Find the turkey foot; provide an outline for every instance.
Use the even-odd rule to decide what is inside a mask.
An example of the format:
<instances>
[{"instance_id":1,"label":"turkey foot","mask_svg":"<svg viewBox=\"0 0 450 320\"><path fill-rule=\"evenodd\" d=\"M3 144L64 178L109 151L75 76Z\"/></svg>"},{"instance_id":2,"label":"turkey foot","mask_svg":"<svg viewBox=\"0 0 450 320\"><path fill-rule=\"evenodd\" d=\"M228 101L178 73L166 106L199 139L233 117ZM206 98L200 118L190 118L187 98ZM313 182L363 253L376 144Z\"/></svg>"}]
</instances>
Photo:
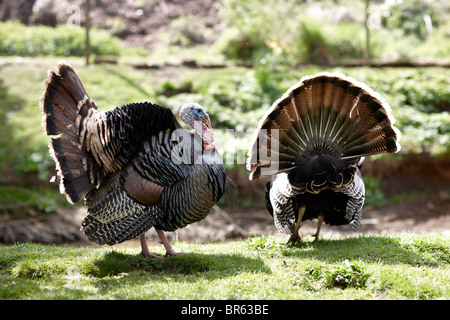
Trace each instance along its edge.
<instances>
[{"instance_id":1,"label":"turkey foot","mask_svg":"<svg viewBox=\"0 0 450 320\"><path fill-rule=\"evenodd\" d=\"M298 229L296 233L295 231L290 237L287 243L286 244L288 245L298 243L302 242L301 241L301 237L299 236Z\"/></svg>"},{"instance_id":2,"label":"turkey foot","mask_svg":"<svg viewBox=\"0 0 450 320\"><path fill-rule=\"evenodd\" d=\"M300 243L301 242L301 238L298 232L301 226L301 221L305 211L305 207L301 207L298 212L298 215L296 224L294 228L294 231L290 237L287 243L287 245L290 244Z\"/></svg>"},{"instance_id":3,"label":"turkey foot","mask_svg":"<svg viewBox=\"0 0 450 320\"><path fill-rule=\"evenodd\" d=\"M145 234L141 234L139 238L140 239L141 247L141 255L142 255L147 258L153 258L161 255L158 254L150 253L148 247L147 242L145 236Z\"/></svg>"},{"instance_id":4,"label":"turkey foot","mask_svg":"<svg viewBox=\"0 0 450 320\"><path fill-rule=\"evenodd\" d=\"M166 237L163 231L155 228L156 231L161 240L161 242L164 246L166 250L166 252L165 256L169 256L180 255L184 253L178 253L174 251Z\"/></svg>"}]
</instances>

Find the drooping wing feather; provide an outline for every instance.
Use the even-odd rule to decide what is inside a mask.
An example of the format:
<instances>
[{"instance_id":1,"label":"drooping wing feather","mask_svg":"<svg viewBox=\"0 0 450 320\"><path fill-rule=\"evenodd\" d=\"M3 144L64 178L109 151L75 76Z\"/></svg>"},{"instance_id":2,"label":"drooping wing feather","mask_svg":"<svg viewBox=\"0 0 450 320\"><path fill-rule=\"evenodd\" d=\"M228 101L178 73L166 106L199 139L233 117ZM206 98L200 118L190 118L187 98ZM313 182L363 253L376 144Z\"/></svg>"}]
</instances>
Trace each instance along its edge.
<instances>
[{"instance_id":1,"label":"drooping wing feather","mask_svg":"<svg viewBox=\"0 0 450 320\"><path fill-rule=\"evenodd\" d=\"M138 152L142 150L142 145L149 137L157 135L161 132L172 131L181 128L174 115L170 109L155 104L147 103L134 103L106 112L94 112L90 117L86 117L79 125L80 137L81 145L93 154L106 172L115 172L120 170L134 158Z\"/></svg>"}]
</instances>

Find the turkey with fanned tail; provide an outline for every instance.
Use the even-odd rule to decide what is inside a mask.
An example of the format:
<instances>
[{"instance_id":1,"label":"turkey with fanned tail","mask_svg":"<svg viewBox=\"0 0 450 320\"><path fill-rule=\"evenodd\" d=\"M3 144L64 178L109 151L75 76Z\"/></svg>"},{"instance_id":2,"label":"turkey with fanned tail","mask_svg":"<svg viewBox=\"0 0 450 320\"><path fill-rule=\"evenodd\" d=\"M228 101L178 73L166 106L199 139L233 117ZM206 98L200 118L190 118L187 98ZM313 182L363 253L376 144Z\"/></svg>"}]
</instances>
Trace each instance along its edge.
<instances>
[{"instance_id":1,"label":"turkey with fanned tail","mask_svg":"<svg viewBox=\"0 0 450 320\"><path fill-rule=\"evenodd\" d=\"M247 169L251 171L250 180L266 177L271 177L265 188L267 209L274 219L274 223L279 231L290 234L289 243L300 242L299 231L302 221L318 218L315 240L319 238L320 229L323 222L330 225L339 225L350 224L355 231L359 228L365 197L365 188L360 169L364 158L370 155L399 152L400 132L394 126L394 119L389 105L374 91L364 84L342 74L325 72L303 78L274 103L261 120L250 146L247 161Z\"/></svg>"},{"instance_id":2,"label":"turkey with fanned tail","mask_svg":"<svg viewBox=\"0 0 450 320\"><path fill-rule=\"evenodd\" d=\"M181 120L192 127L194 131L188 131L181 126L170 109L146 102L129 104L109 111L100 111L89 96L72 67L65 63L60 63L56 73L50 70L42 98L43 125L44 133L51 137L49 144L50 152L55 162L61 193L65 194L69 202L74 203L83 199L88 208L81 229L91 242L112 245L140 236L143 256L151 257L144 234L154 226L169 256L175 254L163 231L173 231L205 218L216 203L227 193L233 191L235 185L227 175L214 138L208 114L197 103L185 104L180 111Z\"/></svg>"}]
</instances>

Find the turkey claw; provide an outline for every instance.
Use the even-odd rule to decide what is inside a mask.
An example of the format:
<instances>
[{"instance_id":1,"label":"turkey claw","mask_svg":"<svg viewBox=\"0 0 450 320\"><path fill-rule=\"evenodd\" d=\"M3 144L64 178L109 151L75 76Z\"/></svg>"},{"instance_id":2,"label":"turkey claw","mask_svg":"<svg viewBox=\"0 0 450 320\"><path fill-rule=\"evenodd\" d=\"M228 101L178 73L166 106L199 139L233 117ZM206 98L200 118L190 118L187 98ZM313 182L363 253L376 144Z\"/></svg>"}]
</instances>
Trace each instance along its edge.
<instances>
[{"instance_id":1,"label":"turkey claw","mask_svg":"<svg viewBox=\"0 0 450 320\"><path fill-rule=\"evenodd\" d=\"M287 243L285 244L287 245L299 243L301 242L301 238L298 234L298 233L296 234L292 234L289 239Z\"/></svg>"},{"instance_id":2,"label":"turkey claw","mask_svg":"<svg viewBox=\"0 0 450 320\"><path fill-rule=\"evenodd\" d=\"M146 252L141 252L140 254L146 258L153 258L161 256L162 255L154 253Z\"/></svg>"}]
</instances>

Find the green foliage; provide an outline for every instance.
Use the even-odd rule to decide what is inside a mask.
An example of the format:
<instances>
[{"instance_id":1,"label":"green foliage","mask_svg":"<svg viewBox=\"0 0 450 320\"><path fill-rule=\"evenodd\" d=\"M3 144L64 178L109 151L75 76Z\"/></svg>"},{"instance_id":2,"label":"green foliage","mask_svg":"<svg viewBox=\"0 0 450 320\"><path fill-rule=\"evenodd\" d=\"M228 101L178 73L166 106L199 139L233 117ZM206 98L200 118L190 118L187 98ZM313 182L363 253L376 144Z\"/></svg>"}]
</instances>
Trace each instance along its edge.
<instances>
[{"instance_id":1,"label":"green foliage","mask_svg":"<svg viewBox=\"0 0 450 320\"><path fill-rule=\"evenodd\" d=\"M174 45L182 47L190 47L207 42L211 35L212 31L200 20L196 17L192 15L183 16L183 15L173 20L170 24L170 27L167 32L162 36L162 40L165 45Z\"/></svg>"},{"instance_id":2,"label":"green foliage","mask_svg":"<svg viewBox=\"0 0 450 320\"><path fill-rule=\"evenodd\" d=\"M267 1L257 0L242 1L236 0L224 0L220 12L220 16L226 27L215 44L216 48L220 51L228 58L234 60L252 61L256 52L271 50L276 56L280 56L284 61L289 63L296 53L289 55L292 45L298 35L298 22L304 19L302 12L305 7L294 0L289 0L285 1L281 4L276 0L271 0ZM294 62L298 62L296 58Z\"/></svg>"},{"instance_id":3,"label":"green foliage","mask_svg":"<svg viewBox=\"0 0 450 320\"><path fill-rule=\"evenodd\" d=\"M364 1L323 1L311 3L300 3L294 0L276 1L251 0L247 1L228 0L224 2L220 12L226 27L216 44L217 48L228 58L238 60L250 61L256 51L269 49L282 58L284 62L293 65L306 63L337 64L355 59L362 59L365 46L365 28L361 20L364 16ZM448 58L449 46L448 22L445 16L447 9L444 4L439 2L415 0L411 1L371 2L370 11L380 21L379 25L374 25L370 33L371 55L374 59L405 60L423 57ZM430 19L433 26L432 32L426 29L425 19Z\"/></svg>"},{"instance_id":4,"label":"green foliage","mask_svg":"<svg viewBox=\"0 0 450 320\"><path fill-rule=\"evenodd\" d=\"M52 189L42 187L33 189L15 186L6 186L0 184L0 209L14 214L16 211L20 213L29 209L34 209L46 213L56 213L59 208L66 203L64 197L62 197Z\"/></svg>"},{"instance_id":5,"label":"green foliage","mask_svg":"<svg viewBox=\"0 0 450 320\"><path fill-rule=\"evenodd\" d=\"M424 238L419 238L399 239L398 241L401 246L413 252L418 252L430 258L426 259L413 259L413 263L422 264L429 264L435 266L437 262L444 263L450 263L450 249L439 239L434 236ZM431 263L429 259L434 260Z\"/></svg>"},{"instance_id":6,"label":"green foliage","mask_svg":"<svg viewBox=\"0 0 450 320\"><path fill-rule=\"evenodd\" d=\"M256 51L266 48L266 41L272 33L273 24L268 21L274 21L278 10L284 6L277 6L274 0L267 1L267 5L262 5L260 0L241 1L233 0L227 0L222 2L221 18L227 26L216 45L223 54L230 59L245 60L250 61Z\"/></svg>"},{"instance_id":7,"label":"green foliage","mask_svg":"<svg viewBox=\"0 0 450 320\"><path fill-rule=\"evenodd\" d=\"M417 235L413 234L400 234L388 236L363 236L340 239L323 239L318 242L305 238L302 243L294 246L285 246L285 238L252 236L246 241L236 241L214 244L191 244L178 241L173 248L186 254L174 257L147 259L139 255L139 248L84 248L26 243L0 247L0 299L163 299L214 300L247 299L262 300L282 299L446 299L450 297L450 274L449 261L450 239L444 234ZM164 249L160 244L150 250L161 254Z\"/></svg>"},{"instance_id":8,"label":"green foliage","mask_svg":"<svg viewBox=\"0 0 450 320\"><path fill-rule=\"evenodd\" d=\"M188 93L192 92L192 83L190 82L184 82L180 84L174 83L173 81L167 80L161 84L161 88L159 89L157 93L169 97L177 94L184 93Z\"/></svg>"},{"instance_id":9,"label":"green foliage","mask_svg":"<svg viewBox=\"0 0 450 320\"><path fill-rule=\"evenodd\" d=\"M83 56L85 44L85 28L62 25L55 27L40 26L28 27L18 22L8 21L0 23L0 55L35 56L42 56L46 55L59 56ZM93 55L118 56L121 54L122 46L119 38L109 35L107 32L93 29L91 37L91 51Z\"/></svg>"},{"instance_id":10,"label":"green foliage","mask_svg":"<svg viewBox=\"0 0 450 320\"><path fill-rule=\"evenodd\" d=\"M434 7L433 3L421 0L411 0L407 1L391 2L390 4L383 6L383 12L381 21L383 26L391 30L396 29L401 30L405 36L413 35L421 40L427 39L428 33L424 19L427 15L435 26L439 25L439 14L435 11L439 9Z\"/></svg>"},{"instance_id":11,"label":"green foliage","mask_svg":"<svg viewBox=\"0 0 450 320\"><path fill-rule=\"evenodd\" d=\"M334 267L327 271L327 275L326 275L328 283L332 286L335 286L344 289L349 287L360 288L364 288L367 282L371 275L364 270L363 264L357 261L350 262L346 259L343 263Z\"/></svg>"},{"instance_id":12,"label":"green foliage","mask_svg":"<svg viewBox=\"0 0 450 320\"><path fill-rule=\"evenodd\" d=\"M251 236L247 238L247 245L249 249L255 250L261 253L268 254L274 256L279 256L281 250L282 251L284 247L285 249L285 245L279 242L274 241L274 239L266 236L261 236L251 235Z\"/></svg>"},{"instance_id":13,"label":"green foliage","mask_svg":"<svg viewBox=\"0 0 450 320\"><path fill-rule=\"evenodd\" d=\"M0 101L1 105L0 110L0 123L2 124L0 128L0 169L4 169L3 166L8 163L10 163L13 157L12 148L13 148L12 143L14 140L14 130L13 126L9 125L9 120L14 114L16 112L23 108L23 100L18 96L14 95L10 93L8 88L4 85L4 81L0 78Z\"/></svg>"},{"instance_id":14,"label":"green foliage","mask_svg":"<svg viewBox=\"0 0 450 320\"><path fill-rule=\"evenodd\" d=\"M261 89L264 95L267 95L269 101L274 101L280 97L282 93L280 88L276 80L276 74L278 73L277 66L278 62L276 56L266 49L255 52L253 60L254 76L260 89Z\"/></svg>"},{"instance_id":15,"label":"green foliage","mask_svg":"<svg viewBox=\"0 0 450 320\"><path fill-rule=\"evenodd\" d=\"M364 176L365 192L365 206L373 206L377 208L381 208L385 206L387 202L385 195L382 189L383 185L383 181L375 177L369 176Z\"/></svg>"},{"instance_id":16,"label":"green foliage","mask_svg":"<svg viewBox=\"0 0 450 320\"><path fill-rule=\"evenodd\" d=\"M299 36L297 40L297 50L303 57L301 58L303 63L331 64L335 64L335 56L332 50L331 45L328 39L322 31L320 24L309 21L310 22L302 22L299 27Z\"/></svg>"}]
</instances>

